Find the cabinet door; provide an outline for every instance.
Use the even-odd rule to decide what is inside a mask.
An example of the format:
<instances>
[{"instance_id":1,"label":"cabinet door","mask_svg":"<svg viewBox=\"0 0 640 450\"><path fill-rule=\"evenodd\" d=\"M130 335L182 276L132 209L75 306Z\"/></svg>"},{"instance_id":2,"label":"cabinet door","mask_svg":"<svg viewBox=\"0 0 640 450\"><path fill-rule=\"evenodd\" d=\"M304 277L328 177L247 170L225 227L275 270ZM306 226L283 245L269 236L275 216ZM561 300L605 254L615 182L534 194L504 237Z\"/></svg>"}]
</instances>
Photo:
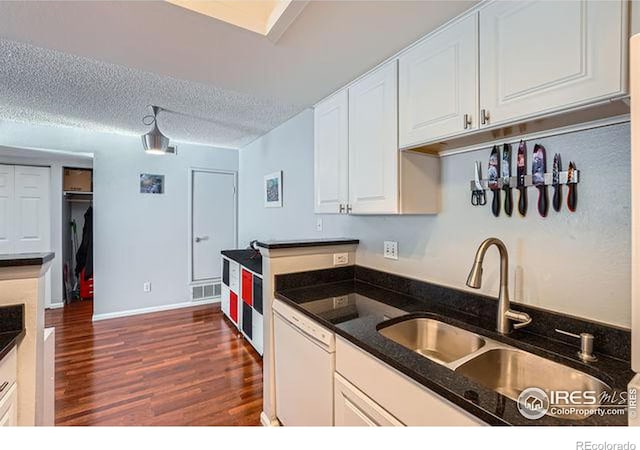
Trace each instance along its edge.
<instances>
[{"instance_id":1,"label":"cabinet door","mask_svg":"<svg viewBox=\"0 0 640 450\"><path fill-rule=\"evenodd\" d=\"M263 354L263 315L254 309L253 308L252 315L252 344L258 353L261 355Z\"/></svg>"},{"instance_id":2,"label":"cabinet door","mask_svg":"<svg viewBox=\"0 0 640 450\"><path fill-rule=\"evenodd\" d=\"M262 278L257 276L253 276L253 307L258 313L263 314L263 299Z\"/></svg>"},{"instance_id":3,"label":"cabinet door","mask_svg":"<svg viewBox=\"0 0 640 450\"><path fill-rule=\"evenodd\" d=\"M397 60L393 60L349 87L349 195L352 212L356 214L397 213L398 209L398 138L397 115Z\"/></svg>"},{"instance_id":4,"label":"cabinet door","mask_svg":"<svg viewBox=\"0 0 640 450\"><path fill-rule=\"evenodd\" d=\"M480 108L488 112L488 122L482 126L490 126L536 115L545 114L608 98L626 91L626 66L624 54L626 50L626 11L622 1L578 1L552 2L539 1L493 2L480 11Z\"/></svg>"},{"instance_id":5,"label":"cabinet door","mask_svg":"<svg viewBox=\"0 0 640 450\"><path fill-rule=\"evenodd\" d=\"M315 187L315 213L341 213L341 205L345 208L348 201L348 101L346 88L316 106L314 112L314 165Z\"/></svg>"},{"instance_id":6,"label":"cabinet door","mask_svg":"<svg viewBox=\"0 0 640 450\"><path fill-rule=\"evenodd\" d=\"M253 286L252 273L242 268L242 279L241 296L243 301L250 306L252 305L253 301Z\"/></svg>"},{"instance_id":7,"label":"cabinet door","mask_svg":"<svg viewBox=\"0 0 640 450\"><path fill-rule=\"evenodd\" d=\"M2 398L0 401L0 427L9 426L17 426L17 386L15 382L6 394Z\"/></svg>"},{"instance_id":8,"label":"cabinet door","mask_svg":"<svg viewBox=\"0 0 640 450\"><path fill-rule=\"evenodd\" d=\"M242 306L242 330L245 336L251 341L253 334L252 317L253 319L253 310L251 306L243 301Z\"/></svg>"},{"instance_id":9,"label":"cabinet door","mask_svg":"<svg viewBox=\"0 0 640 450\"><path fill-rule=\"evenodd\" d=\"M335 375L334 394L334 410L335 426L402 426L404 425L345 379L336 373Z\"/></svg>"},{"instance_id":10,"label":"cabinet door","mask_svg":"<svg viewBox=\"0 0 640 450\"><path fill-rule=\"evenodd\" d=\"M466 130L477 129L479 122L477 115L478 109L478 78L477 15L475 14L446 28L424 41L401 56L399 60L399 109L400 147L410 147L440 138L462 133Z\"/></svg>"},{"instance_id":11,"label":"cabinet door","mask_svg":"<svg viewBox=\"0 0 640 450\"><path fill-rule=\"evenodd\" d=\"M230 291L230 297L229 314L232 321L237 325L239 325L239 317L238 310L239 306L238 297L236 293L232 291Z\"/></svg>"},{"instance_id":12,"label":"cabinet door","mask_svg":"<svg viewBox=\"0 0 640 450\"><path fill-rule=\"evenodd\" d=\"M223 266L222 273L222 281L224 285L228 286L230 285L229 272L229 262L226 258L222 258L222 268Z\"/></svg>"}]
</instances>

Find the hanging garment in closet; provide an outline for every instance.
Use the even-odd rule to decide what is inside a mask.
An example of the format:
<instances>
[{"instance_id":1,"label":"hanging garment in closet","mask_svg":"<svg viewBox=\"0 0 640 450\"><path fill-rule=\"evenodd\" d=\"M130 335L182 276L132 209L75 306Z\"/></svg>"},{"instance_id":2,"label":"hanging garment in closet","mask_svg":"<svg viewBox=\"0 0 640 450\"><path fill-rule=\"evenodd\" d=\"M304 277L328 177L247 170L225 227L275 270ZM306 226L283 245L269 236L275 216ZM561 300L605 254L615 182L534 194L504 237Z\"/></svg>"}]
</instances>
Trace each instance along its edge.
<instances>
[{"instance_id":1,"label":"hanging garment in closet","mask_svg":"<svg viewBox=\"0 0 640 450\"><path fill-rule=\"evenodd\" d=\"M93 230L92 221L93 215L92 206L90 206L84 214L84 225L82 235L82 240L76 256L76 266L75 270L76 276L79 276L83 269L85 269L84 276L86 281L87 280L93 277Z\"/></svg>"}]
</instances>

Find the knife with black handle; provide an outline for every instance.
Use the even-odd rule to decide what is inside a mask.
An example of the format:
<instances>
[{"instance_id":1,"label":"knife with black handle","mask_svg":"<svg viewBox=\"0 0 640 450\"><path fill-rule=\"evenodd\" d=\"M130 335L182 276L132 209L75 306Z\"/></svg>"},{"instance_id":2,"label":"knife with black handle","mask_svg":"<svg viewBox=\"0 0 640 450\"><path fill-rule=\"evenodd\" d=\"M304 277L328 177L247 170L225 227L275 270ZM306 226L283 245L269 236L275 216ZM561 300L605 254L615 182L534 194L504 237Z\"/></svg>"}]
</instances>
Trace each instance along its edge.
<instances>
[{"instance_id":1,"label":"knife with black handle","mask_svg":"<svg viewBox=\"0 0 640 450\"><path fill-rule=\"evenodd\" d=\"M559 179L559 174L561 171L561 159L560 154L556 153L554 156L552 173L553 197L552 204L555 211L558 212L560 211L562 202L562 186Z\"/></svg>"},{"instance_id":2,"label":"knife with black handle","mask_svg":"<svg viewBox=\"0 0 640 450\"><path fill-rule=\"evenodd\" d=\"M490 156L488 168L488 187L493 192L492 207L492 212L495 217L498 217L500 212L500 192L498 180L500 176L499 153L498 146L494 146Z\"/></svg>"},{"instance_id":3,"label":"knife with black handle","mask_svg":"<svg viewBox=\"0 0 640 450\"><path fill-rule=\"evenodd\" d=\"M517 155L517 188L519 192L518 209L519 213L523 216L525 216L527 211L527 188L525 184L527 151L526 142L521 140L519 144Z\"/></svg>"},{"instance_id":4,"label":"knife with black handle","mask_svg":"<svg viewBox=\"0 0 640 450\"><path fill-rule=\"evenodd\" d=\"M504 204L505 212L508 216L512 216L513 209L512 190L510 186L511 170L511 148L510 144L503 144L502 167L502 172L503 188L505 195L505 199Z\"/></svg>"},{"instance_id":5,"label":"knife with black handle","mask_svg":"<svg viewBox=\"0 0 640 450\"><path fill-rule=\"evenodd\" d=\"M542 217L546 217L548 212L548 199L547 188L545 184L546 160L546 150L542 145L536 144L533 151L532 171L533 183L539 191L538 206L538 211Z\"/></svg>"},{"instance_id":6,"label":"knife with black handle","mask_svg":"<svg viewBox=\"0 0 640 450\"><path fill-rule=\"evenodd\" d=\"M567 206L571 212L575 212L577 205L577 184L573 183L575 175L576 167L575 163L571 162L570 161L568 171L568 189Z\"/></svg>"}]
</instances>

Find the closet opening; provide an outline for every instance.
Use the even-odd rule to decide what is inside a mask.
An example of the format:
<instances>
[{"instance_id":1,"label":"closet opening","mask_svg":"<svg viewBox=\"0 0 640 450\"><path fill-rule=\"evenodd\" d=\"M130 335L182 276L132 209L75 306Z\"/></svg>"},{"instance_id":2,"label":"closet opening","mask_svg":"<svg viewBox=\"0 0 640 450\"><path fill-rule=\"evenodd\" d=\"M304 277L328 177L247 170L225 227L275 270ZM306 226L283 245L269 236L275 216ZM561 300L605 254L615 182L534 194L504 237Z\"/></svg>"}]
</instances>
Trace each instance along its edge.
<instances>
[{"instance_id":1,"label":"closet opening","mask_svg":"<svg viewBox=\"0 0 640 450\"><path fill-rule=\"evenodd\" d=\"M93 301L93 281L94 277L93 254L93 171L89 169L70 168L66 167L63 170L63 211L62 215L63 269L64 302L66 306L74 301Z\"/></svg>"}]
</instances>

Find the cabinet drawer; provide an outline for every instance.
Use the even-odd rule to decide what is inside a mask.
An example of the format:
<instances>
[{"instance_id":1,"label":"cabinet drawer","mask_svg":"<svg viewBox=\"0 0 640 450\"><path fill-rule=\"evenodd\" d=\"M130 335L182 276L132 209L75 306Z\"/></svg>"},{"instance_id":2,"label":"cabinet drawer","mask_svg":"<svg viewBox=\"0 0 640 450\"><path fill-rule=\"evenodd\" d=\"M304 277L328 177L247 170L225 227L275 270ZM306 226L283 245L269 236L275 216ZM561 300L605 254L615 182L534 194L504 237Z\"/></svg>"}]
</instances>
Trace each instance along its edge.
<instances>
[{"instance_id":1,"label":"cabinet drawer","mask_svg":"<svg viewBox=\"0 0 640 450\"><path fill-rule=\"evenodd\" d=\"M402 374L371 355L368 354L341 338L336 338L336 371L375 402L404 424L411 426L464 426L483 425L484 422Z\"/></svg>"},{"instance_id":2,"label":"cabinet drawer","mask_svg":"<svg viewBox=\"0 0 640 450\"><path fill-rule=\"evenodd\" d=\"M334 405L334 410L335 426L402 426L404 425L336 372L334 382L334 390L335 394Z\"/></svg>"},{"instance_id":3,"label":"cabinet drawer","mask_svg":"<svg viewBox=\"0 0 640 450\"><path fill-rule=\"evenodd\" d=\"M15 346L0 362L0 399L3 399L11 387L16 382L17 372L17 351Z\"/></svg>"}]
</instances>

